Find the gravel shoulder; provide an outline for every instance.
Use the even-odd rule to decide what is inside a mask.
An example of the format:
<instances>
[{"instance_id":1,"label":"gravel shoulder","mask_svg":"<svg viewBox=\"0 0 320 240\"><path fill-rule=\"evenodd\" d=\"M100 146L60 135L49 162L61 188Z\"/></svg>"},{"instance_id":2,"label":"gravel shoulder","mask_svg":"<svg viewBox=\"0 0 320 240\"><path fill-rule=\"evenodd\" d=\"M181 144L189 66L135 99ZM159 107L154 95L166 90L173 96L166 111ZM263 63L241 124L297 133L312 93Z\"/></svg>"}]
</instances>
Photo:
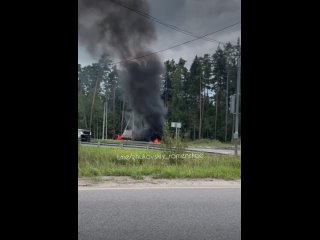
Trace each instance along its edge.
<instances>
[{"instance_id":1,"label":"gravel shoulder","mask_svg":"<svg viewBox=\"0 0 320 240\"><path fill-rule=\"evenodd\" d=\"M130 177L126 177L120 176L119 177L113 176L106 176L106 177L84 178L86 177L78 178L78 190L92 188L120 188L122 187L127 188L134 187L132 188L141 187L241 187L241 180L233 180L229 181L217 179L208 178L200 179L154 179L150 177L145 177L142 179L134 179Z\"/></svg>"}]
</instances>

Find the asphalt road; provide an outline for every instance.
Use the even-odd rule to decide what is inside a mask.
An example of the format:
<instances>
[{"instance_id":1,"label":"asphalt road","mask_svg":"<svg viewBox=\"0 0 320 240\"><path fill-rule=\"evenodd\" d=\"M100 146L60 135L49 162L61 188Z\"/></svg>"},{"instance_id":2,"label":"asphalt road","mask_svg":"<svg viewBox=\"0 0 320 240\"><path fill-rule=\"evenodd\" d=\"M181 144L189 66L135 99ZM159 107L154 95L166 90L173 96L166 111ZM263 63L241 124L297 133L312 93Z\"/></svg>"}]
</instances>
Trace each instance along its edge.
<instances>
[{"instance_id":1,"label":"asphalt road","mask_svg":"<svg viewBox=\"0 0 320 240\"><path fill-rule=\"evenodd\" d=\"M209 153L213 153L229 155L235 155L235 150L227 149L212 148L208 147L190 147L188 148L187 149L187 150L194 151L204 152ZM241 155L241 150L238 150L238 154Z\"/></svg>"},{"instance_id":2,"label":"asphalt road","mask_svg":"<svg viewBox=\"0 0 320 240\"><path fill-rule=\"evenodd\" d=\"M79 189L78 194L78 240L110 239L115 240L121 239L138 240L181 240L203 240L207 239L220 240L235 240L241 239L241 230L240 187L236 188L164 188L148 188L111 188L99 189L97 188Z\"/></svg>"}]
</instances>

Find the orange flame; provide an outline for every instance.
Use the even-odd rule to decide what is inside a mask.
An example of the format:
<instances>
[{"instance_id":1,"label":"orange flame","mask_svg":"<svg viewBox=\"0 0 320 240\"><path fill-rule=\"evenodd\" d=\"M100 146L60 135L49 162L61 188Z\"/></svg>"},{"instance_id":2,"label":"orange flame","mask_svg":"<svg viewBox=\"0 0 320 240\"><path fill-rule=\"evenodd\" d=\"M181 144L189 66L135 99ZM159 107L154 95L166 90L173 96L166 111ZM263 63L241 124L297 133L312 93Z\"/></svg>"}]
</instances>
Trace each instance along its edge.
<instances>
[{"instance_id":1,"label":"orange flame","mask_svg":"<svg viewBox=\"0 0 320 240\"><path fill-rule=\"evenodd\" d=\"M160 141L158 139L154 139L156 140L152 141L153 144L160 144Z\"/></svg>"}]
</instances>

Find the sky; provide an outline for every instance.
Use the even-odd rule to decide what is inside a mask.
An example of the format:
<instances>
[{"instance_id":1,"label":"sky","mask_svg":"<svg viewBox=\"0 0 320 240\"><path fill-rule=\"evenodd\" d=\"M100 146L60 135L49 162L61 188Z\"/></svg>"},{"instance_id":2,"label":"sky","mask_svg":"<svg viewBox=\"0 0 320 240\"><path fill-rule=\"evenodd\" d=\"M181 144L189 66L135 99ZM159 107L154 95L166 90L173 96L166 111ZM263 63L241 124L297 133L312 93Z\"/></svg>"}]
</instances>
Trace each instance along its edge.
<instances>
[{"instance_id":1,"label":"sky","mask_svg":"<svg viewBox=\"0 0 320 240\"><path fill-rule=\"evenodd\" d=\"M148 14L168 24L175 26L193 33L199 37L208 33L216 31L233 24L241 20L241 0L153 0L148 0L150 8ZM177 62L180 57L186 60L186 66L189 67L196 55L202 56L206 53L213 54L218 46L218 43L200 39L189 43L169 50L158 54L162 61L174 59ZM184 42L194 39L194 37L183 34L153 21L156 31L157 38L150 46L151 51L159 51ZM236 26L209 36L211 38L223 42L232 42L234 45L239 37L241 41L241 23ZM89 65L99 60L96 57L94 58L87 52L84 46L78 45L78 61L82 66ZM126 0L118 0L125 4ZM145 11L143 8L137 10ZM115 61L120 60L115 57Z\"/></svg>"}]
</instances>

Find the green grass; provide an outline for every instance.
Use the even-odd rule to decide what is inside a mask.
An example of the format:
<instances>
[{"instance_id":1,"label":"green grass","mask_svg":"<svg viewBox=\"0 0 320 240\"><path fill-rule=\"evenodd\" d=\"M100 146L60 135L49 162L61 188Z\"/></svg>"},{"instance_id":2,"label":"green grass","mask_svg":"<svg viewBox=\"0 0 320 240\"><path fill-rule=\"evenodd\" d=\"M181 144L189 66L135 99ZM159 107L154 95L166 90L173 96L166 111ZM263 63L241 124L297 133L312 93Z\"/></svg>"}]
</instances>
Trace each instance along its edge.
<instances>
[{"instance_id":1,"label":"green grass","mask_svg":"<svg viewBox=\"0 0 320 240\"><path fill-rule=\"evenodd\" d=\"M154 178L216 178L230 180L235 179L239 179L241 174L240 167L240 157L231 156L202 154L193 155L199 158L192 157L190 153L184 153L190 155L180 155L180 158L175 158L174 152L169 152L146 150L140 150L94 147L79 146L78 167L78 173L79 177L108 176L130 176L136 179L141 179L145 176L150 176Z\"/></svg>"}]
</instances>

